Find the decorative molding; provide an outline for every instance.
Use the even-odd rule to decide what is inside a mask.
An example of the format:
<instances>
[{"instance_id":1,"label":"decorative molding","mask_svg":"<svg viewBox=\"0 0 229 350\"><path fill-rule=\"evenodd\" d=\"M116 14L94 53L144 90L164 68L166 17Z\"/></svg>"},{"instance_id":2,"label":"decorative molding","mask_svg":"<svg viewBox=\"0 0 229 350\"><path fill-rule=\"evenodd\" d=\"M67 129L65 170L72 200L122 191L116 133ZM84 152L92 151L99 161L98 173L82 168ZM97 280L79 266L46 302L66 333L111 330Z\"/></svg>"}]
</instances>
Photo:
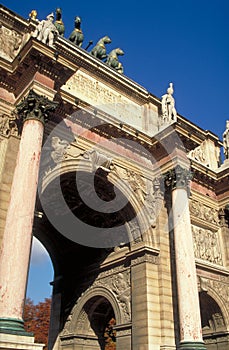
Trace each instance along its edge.
<instances>
[{"instance_id":1,"label":"decorative molding","mask_svg":"<svg viewBox=\"0 0 229 350\"><path fill-rule=\"evenodd\" d=\"M131 262L131 267L144 263L149 263L157 265L159 265L160 261L160 259L158 255L154 255L145 253L145 254L142 255L132 259Z\"/></svg>"}]
</instances>

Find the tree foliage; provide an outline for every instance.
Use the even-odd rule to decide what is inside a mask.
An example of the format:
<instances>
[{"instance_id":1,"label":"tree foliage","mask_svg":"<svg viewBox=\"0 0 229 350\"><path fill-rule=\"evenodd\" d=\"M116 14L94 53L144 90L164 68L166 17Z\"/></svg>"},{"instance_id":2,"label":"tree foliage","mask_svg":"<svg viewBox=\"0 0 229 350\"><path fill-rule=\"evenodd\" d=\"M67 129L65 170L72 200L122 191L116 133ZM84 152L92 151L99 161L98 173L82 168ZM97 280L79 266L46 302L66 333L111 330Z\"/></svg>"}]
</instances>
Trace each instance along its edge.
<instances>
[{"instance_id":1,"label":"tree foliage","mask_svg":"<svg viewBox=\"0 0 229 350\"><path fill-rule=\"evenodd\" d=\"M116 332L113 328L113 327L116 323L115 319L113 318L112 317L108 324L106 328L105 329L104 337L105 339L105 350L115 350L116 348Z\"/></svg>"},{"instance_id":2,"label":"tree foliage","mask_svg":"<svg viewBox=\"0 0 229 350\"><path fill-rule=\"evenodd\" d=\"M31 332L33 333L35 338L35 342L45 344L44 350L45 349L47 349L48 340L49 324L50 320L51 302L51 298L45 298L44 302L39 302L36 306L31 299L27 299L25 304L24 313L24 323L25 329L27 332Z\"/></svg>"}]
</instances>

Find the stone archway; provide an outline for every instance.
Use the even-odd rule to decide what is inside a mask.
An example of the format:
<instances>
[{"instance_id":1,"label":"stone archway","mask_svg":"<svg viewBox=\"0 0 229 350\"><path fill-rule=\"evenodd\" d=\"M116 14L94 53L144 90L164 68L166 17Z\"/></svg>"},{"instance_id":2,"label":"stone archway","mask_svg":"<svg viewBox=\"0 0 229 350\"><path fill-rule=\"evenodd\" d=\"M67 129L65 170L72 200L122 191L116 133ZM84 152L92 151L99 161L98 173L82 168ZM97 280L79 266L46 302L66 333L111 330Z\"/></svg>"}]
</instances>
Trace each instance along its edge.
<instances>
[{"instance_id":1,"label":"stone archway","mask_svg":"<svg viewBox=\"0 0 229 350\"><path fill-rule=\"evenodd\" d=\"M60 336L62 348L69 347L70 343L75 350L105 350L106 348L108 337L108 327L110 335L112 333L115 349L122 350L124 346L126 350L130 349L130 339L131 335L130 331L128 337L119 339L119 328L126 328L126 321L122 311L122 309L114 294L106 288L101 286L95 286L88 290L77 302L67 320L64 328ZM116 334L117 336L117 343L116 340Z\"/></svg>"},{"instance_id":2,"label":"stone archway","mask_svg":"<svg viewBox=\"0 0 229 350\"><path fill-rule=\"evenodd\" d=\"M229 337L224 317L221 309L217 302L206 292L199 292L200 302L201 320L202 324L203 338L207 350L227 350L229 347Z\"/></svg>"}]
</instances>

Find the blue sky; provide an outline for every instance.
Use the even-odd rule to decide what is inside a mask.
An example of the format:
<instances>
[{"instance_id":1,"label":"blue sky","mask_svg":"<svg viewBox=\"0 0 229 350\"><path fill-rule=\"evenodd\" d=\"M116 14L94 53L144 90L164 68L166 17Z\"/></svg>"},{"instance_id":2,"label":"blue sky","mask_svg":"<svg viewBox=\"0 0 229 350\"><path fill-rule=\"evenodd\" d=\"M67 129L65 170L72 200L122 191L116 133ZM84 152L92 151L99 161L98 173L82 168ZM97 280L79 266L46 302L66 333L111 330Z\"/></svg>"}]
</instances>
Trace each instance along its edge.
<instances>
[{"instance_id":1,"label":"blue sky","mask_svg":"<svg viewBox=\"0 0 229 350\"><path fill-rule=\"evenodd\" d=\"M229 116L229 29L228 22L229 0L203 0L145 1L120 1L110 2L102 0L98 1L86 1L74 2L69 0L61 1L20 1L8 0L1 3L26 19L30 11L36 9L40 20L45 18L50 12L54 12L56 7L61 7L66 30L65 37L68 38L74 26L74 16L79 15L82 19L82 28L85 38L82 48L85 48L89 40L93 40L95 44L98 39L107 34L113 41L108 47L108 52L112 49L118 47L122 48L126 54L120 59L124 66L124 74L139 83L159 98L166 92L169 82L174 82L174 96L176 100L176 108L179 113L204 129L209 129L221 138L225 127L225 123ZM35 275L39 273L35 270Z\"/></svg>"}]
</instances>

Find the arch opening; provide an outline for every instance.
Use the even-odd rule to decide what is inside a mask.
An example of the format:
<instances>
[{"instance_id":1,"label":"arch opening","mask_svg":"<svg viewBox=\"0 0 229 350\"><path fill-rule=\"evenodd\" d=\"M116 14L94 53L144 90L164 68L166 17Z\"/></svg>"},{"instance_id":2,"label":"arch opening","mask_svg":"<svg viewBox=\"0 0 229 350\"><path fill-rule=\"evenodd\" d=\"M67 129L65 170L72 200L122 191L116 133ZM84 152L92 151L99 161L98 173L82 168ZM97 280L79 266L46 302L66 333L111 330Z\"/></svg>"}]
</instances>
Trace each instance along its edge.
<instances>
[{"instance_id":1,"label":"arch opening","mask_svg":"<svg viewBox=\"0 0 229 350\"><path fill-rule=\"evenodd\" d=\"M229 347L229 339L227 330L223 314L221 309L217 302L206 292L200 292L199 295L200 304L201 318L203 337L207 350L227 350Z\"/></svg>"}]
</instances>

